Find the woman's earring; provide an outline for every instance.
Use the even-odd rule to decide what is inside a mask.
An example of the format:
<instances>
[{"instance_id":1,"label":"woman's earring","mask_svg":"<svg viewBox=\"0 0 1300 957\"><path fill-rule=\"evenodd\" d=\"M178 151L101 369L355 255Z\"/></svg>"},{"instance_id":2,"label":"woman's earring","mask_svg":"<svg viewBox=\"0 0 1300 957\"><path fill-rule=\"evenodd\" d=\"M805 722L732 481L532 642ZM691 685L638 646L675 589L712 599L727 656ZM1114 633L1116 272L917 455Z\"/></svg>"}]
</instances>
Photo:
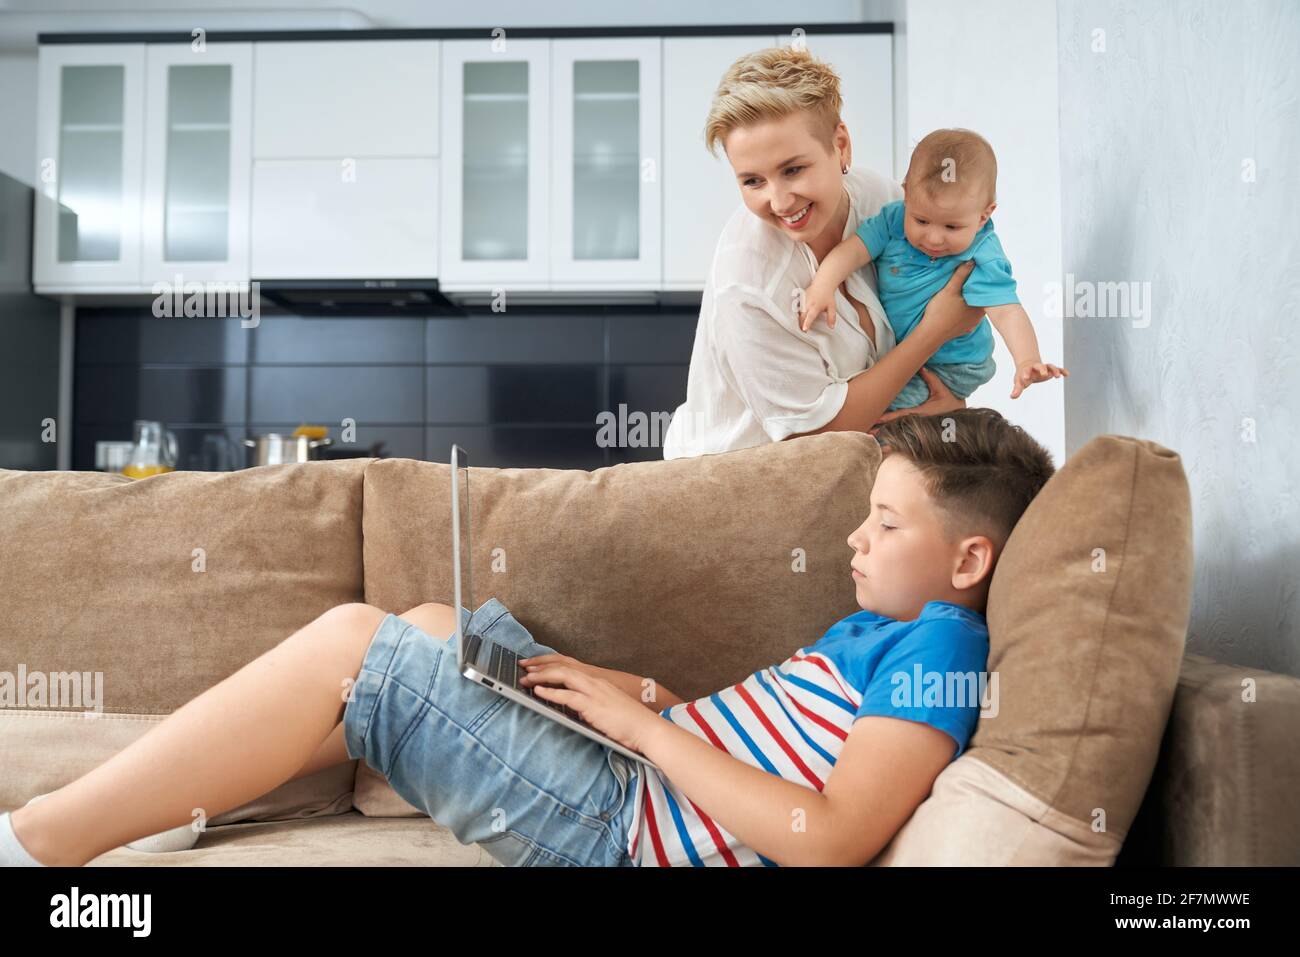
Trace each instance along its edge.
<instances>
[{"instance_id":1,"label":"woman's earring","mask_svg":"<svg viewBox=\"0 0 1300 957\"><path fill-rule=\"evenodd\" d=\"M845 166L842 166L842 174L847 174L848 170L848 169L847 165L843 165Z\"/></svg>"}]
</instances>

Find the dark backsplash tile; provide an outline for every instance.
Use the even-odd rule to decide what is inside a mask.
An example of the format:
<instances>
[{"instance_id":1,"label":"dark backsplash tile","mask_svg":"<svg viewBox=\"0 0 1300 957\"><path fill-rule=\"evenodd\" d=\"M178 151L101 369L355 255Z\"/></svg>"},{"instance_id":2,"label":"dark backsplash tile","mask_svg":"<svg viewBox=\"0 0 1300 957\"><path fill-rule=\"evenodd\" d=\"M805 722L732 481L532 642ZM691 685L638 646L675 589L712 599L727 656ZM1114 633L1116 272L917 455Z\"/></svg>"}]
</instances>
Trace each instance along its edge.
<instances>
[{"instance_id":1,"label":"dark backsplash tile","mask_svg":"<svg viewBox=\"0 0 1300 957\"><path fill-rule=\"evenodd\" d=\"M338 424L343 418L387 424L420 424L424 422L423 399L423 369L419 366L262 366L253 366L249 421L254 427L266 422L303 421Z\"/></svg>"},{"instance_id":2,"label":"dark backsplash tile","mask_svg":"<svg viewBox=\"0 0 1300 957\"><path fill-rule=\"evenodd\" d=\"M302 422L326 426L334 443L321 456L361 454L448 461L452 441L471 450L476 466L595 469L611 463L661 458L661 448L602 448L597 444L598 414L619 409L672 412L683 399L696 319L694 311L592 307L515 307L505 314L473 309L466 318L310 318L264 313L257 327L242 329L238 319L155 319L146 307L78 310L74 412L74 469L92 469L95 440L130 440L132 419L159 419L178 434L182 468L202 468L219 457L210 435L225 435L240 468L245 464L243 438L275 431L289 434ZM356 420L355 444L341 444L344 418Z\"/></svg>"},{"instance_id":3,"label":"dark backsplash tile","mask_svg":"<svg viewBox=\"0 0 1300 957\"><path fill-rule=\"evenodd\" d=\"M466 317L428 318L425 360L430 363L465 363L488 364L515 363L599 363L604 361L604 318L599 312L535 310L516 308L504 313L476 312Z\"/></svg>"},{"instance_id":4,"label":"dark backsplash tile","mask_svg":"<svg viewBox=\"0 0 1300 957\"><path fill-rule=\"evenodd\" d=\"M347 319L301 317L289 315L263 316L254 331L251 361L255 363L346 363L350 364L423 362L425 320L418 318L392 318L382 317Z\"/></svg>"},{"instance_id":5,"label":"dark backsplash tile","mask_svg":"<svg viewBox=\"0 0 1300 957\"><path fill-rule=\"evenodd\" d=\"M203 368L164 368L117 365L78 365L74 379L74 416L78 425L129 422L135 419L155 419L171 424L244 424L246 415L245 373L243 367Z\"/></svg>"},{"instance_id":6,"label":"dark backsplash tile","mask_svg":"<svg viewBox=\"0 0 1300 957\"><path fill-rule=\"evenodd\" d=\"M76 364L119 363L215 364L244 363L248 361L250 343L257 327L243 328L239 318L156 318L148 307L133 310L98 308L78 309L76 313Z\"/></svg>"}]
</instances>

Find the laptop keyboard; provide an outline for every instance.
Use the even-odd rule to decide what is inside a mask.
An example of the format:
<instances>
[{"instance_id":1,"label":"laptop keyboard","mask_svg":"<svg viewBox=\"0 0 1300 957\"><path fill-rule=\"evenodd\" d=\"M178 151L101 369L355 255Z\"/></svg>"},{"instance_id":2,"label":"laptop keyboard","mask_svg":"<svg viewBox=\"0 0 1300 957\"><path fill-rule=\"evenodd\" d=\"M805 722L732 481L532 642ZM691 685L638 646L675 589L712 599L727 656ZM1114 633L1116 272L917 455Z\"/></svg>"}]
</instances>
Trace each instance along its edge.
<instances>
[{"instance_id":1,"label":"laptop keyboard","mask_svg":"<svg viewBox=\"0 0 1300 957\"><path fill-rule=\"evenodd\" d=\"M512 650L496 642L492 642L487 674L500 685L504 685L529 696L539 703L580 723L586 723L576 711L555 701L538 696L534 686L522 686L519 682L522 676L519 664L520 656ZM480 635L472 635L467 638L469 660L475 660L482 640Z\"/></svg>"}]
</instances>

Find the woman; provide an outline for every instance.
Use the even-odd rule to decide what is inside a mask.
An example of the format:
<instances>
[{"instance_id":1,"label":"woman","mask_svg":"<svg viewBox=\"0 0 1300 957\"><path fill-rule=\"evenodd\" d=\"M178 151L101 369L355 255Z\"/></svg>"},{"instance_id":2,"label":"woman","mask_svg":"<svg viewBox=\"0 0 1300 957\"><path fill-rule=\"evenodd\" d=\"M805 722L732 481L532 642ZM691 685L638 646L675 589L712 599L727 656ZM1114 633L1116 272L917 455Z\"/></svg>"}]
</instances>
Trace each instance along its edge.
<instances>
[{"instance_id":1,"label":"woman","mask_svg":"<svg viewBox=\"0 0 1300 957\"><path fill-rule=\"evenodd\" d=\"M847 128L840 120L839 79L831 68L802 50L779 46L744 56L728 69L715 93L705 130L706 145L713 153L721 142L734 172L744 204L729 220L719 240L703 295L684 402L674 414L664 442L665 459L734 450L822 431L871 430L878 422L904 414L933 414L965 407L923 364L944 341L974 329L984 312L961 301L960 288L972 265L962 265L944 290L933 299L917 329L898 346L877 297L873 266L854 274L840 287L835 328L821 321L806 333L798 327L799 299L825 255L885 204L903 198L900 187L880 174L851 168L852 146ZM918 371L929 386L932 398L912 409L884 414L897 393Z\"/></svg>"}]
</instances>

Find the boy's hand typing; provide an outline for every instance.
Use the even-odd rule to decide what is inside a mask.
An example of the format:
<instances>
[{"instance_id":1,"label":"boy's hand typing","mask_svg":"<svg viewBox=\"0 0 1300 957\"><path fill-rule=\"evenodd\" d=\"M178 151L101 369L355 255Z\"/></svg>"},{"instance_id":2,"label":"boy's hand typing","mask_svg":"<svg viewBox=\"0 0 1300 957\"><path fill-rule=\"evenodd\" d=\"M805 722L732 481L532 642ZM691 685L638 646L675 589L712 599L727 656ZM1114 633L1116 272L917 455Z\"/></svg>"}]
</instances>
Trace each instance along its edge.
<instances>
[{"instance_id":1,"label":"boy's hand typing","mask_svg":"<svg viewBox=\"0 0 1300 957\"><path fill-rule=\"evenodd\" d=\"M576 712L585 723L625 746L639 753L644 753L643 745L650 728L662 720L618 686L596 673L606 671L568 658L568 663L553 662L535 667L520 682L532 687L538 697L566 706ZM567 656L547 655L526 661L537 662L544 658L559 659Z\"/></svg>"},{"instance_id":2,"label":"boy's hand typing","mask_svg":"<svg viewBox=\"0 0 1300 957\"><path fill-rule=\"evenodd\" d=\"M526 688L536 684L535 674L547 665L564 665L591 676L607 681L652 711L657 712L663 708L681 702L678 698L666 689L658 686L656 681L629 673L588 664L566 655L554 653L519 660L527 673L519 682Z\"/></svg>"}]
</instances>

